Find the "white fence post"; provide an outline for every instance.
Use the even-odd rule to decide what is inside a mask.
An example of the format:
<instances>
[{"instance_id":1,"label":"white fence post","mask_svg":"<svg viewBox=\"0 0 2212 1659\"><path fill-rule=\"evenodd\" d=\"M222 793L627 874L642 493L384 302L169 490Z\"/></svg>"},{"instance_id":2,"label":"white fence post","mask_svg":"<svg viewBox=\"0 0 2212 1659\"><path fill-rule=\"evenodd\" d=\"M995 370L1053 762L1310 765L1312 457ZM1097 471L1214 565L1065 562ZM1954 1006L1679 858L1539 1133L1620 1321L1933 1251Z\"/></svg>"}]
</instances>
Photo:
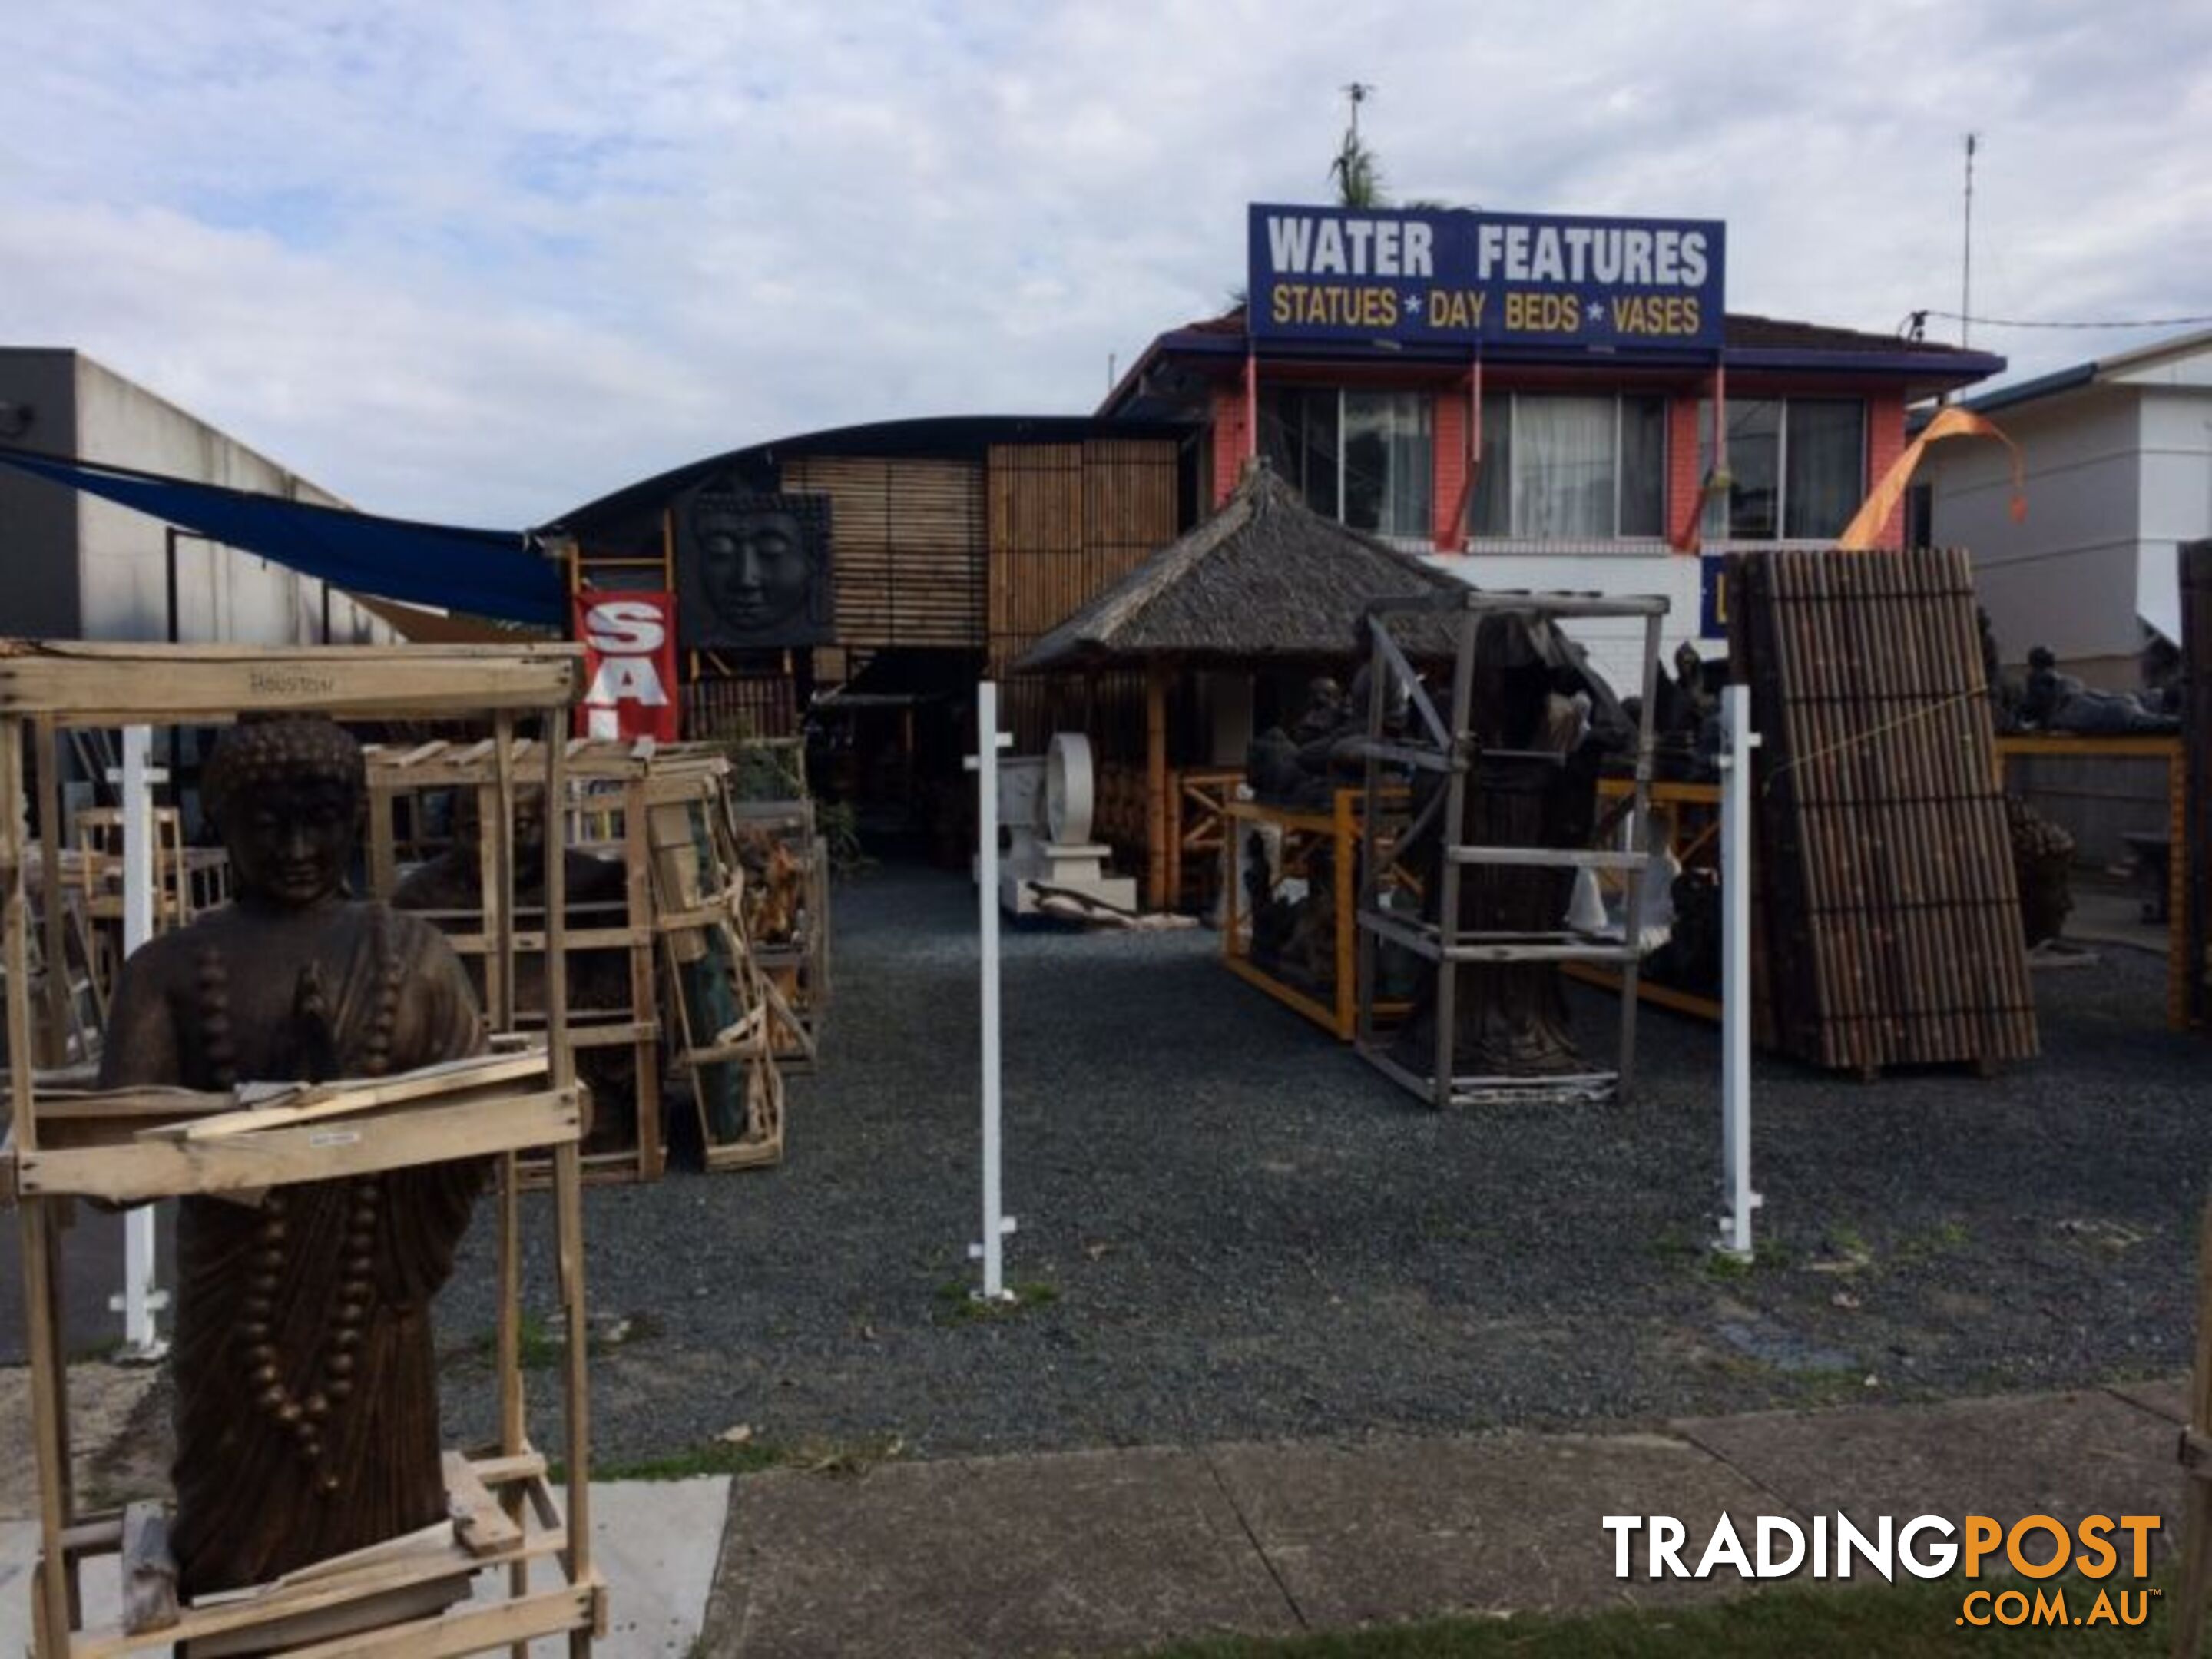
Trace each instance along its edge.
<instances>
[{"instance_id":1,"label":"white fence post","mask_svg":"<svg viewBox=\"0 0 2212 1659\"><path fill-rule=\"evenodd\" d=\"M1005 1237L1015 1231L1015 1220L1003 1212L1001 1186L1001 1071L1000 947L998 752L1011 744L1011 736L999 731L997 685L987 679L979 683L977 696L977 753L967 760L978 774L978 842L977 879L981 948L981 1240L970 1247L970 1255L982 1263L982 1284L975 1295L981 1300L995 1302L1012 1299L1004 1285L1003 1246Z\"/></svg>"},{"instance_id":2,"label":"white fence post","mask_svg":"<svg viewBox=\"0 0 2212 1659\"><path fill-rule=\"evenodd\" d=\"M1720 762L1722 773L1721 889L1723 929L1723 1162L1725 1214L1721 1218L1720 1250L1747 1261L1753 1253L1752 1215L1762 1200L1751 1184L1751 1031L1753 995L1750 968L1750 914L1752 884L1752 751L1759 739L1750 729L1750 693L1747 685L1724 686L1721 703L1724 748Z\"/></svg>"},{"instance_id":3,"label":"white fence post","mask_svg":"<svg viewBox=\"0 0 2212 1659\"><path fill-rule=\"evenodd\" d=\"M152 786L160 775L149 767L152 735L150 726L131 726L122 729L122 768L110 779L119 783L123 841L123 946L126 957L149 941L153 935L158 848ZM121 1297L110 1299L111 1309L123 1312L126 1333L121 1358L150 1364L164 1357L167 1344L159 1337L155 1315L167 1304L166 1295L156 1289L156 1237L155 1209L141 1204L128 1210L125 1215L125 1280Z\"/></svg>"}]
</instances>

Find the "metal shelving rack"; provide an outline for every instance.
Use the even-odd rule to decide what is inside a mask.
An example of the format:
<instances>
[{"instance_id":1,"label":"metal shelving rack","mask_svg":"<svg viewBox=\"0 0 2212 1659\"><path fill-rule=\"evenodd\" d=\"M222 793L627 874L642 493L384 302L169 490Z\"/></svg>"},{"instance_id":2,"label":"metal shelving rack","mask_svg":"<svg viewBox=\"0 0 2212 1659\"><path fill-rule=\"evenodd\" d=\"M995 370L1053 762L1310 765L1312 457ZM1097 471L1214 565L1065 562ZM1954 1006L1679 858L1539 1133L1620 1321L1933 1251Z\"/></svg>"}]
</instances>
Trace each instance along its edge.
<instances>
[{"instance_id":1,"label":"metal shelving rack","mask_svg":"<svg viewBox=\"0 0 2212 1659\"><path fill-rule=\"evenodd\" d=\"M1357 1052L1391 1079L1437 1108L1516 1101L1627 1097L1632 1086L1644 877L1652 864L1647 844L1661 623L1669 607L1665 597L1479 591L1378 603L1368 611L1370 692L1364 750L1365 803L1359 874ZM1479 745L1470 721L1478 631L1484 618L1501 613L1548 622L1568 618L1639 618L1644 624L1640 715L1626 847L1620 850L1472 845L1455 840L1485 758L1527 760L1527 753L1486 751ZM1460 1075L1455 1066L1457 970L1464 964L1533 962L1613 963L1622 976L1618 1069L1553 1075ZM1462 878L1469 866L1551 870L1588 868L1619 872L1627 884L1622 939L1615 941L1565 929L1537 933L1468 932L1459 926ZM1437 922L1385 914L1377 902L1388 848L1378 842L1376 805L1390 767L1441 773L1447 782L1394 838L1399 846L1416 839L1442 814ZM1376 1044L1376 954L1381 940L1389 940L1437 964L1436 1051L1430 1074L1421 1077ZM1449 634L1452 671L1449 720L1439 714L1390 627L1392 620L1425 621ZM1384 709L1393 677L1408 688L1417 730L1407 743L1384 742Z\"/></svg>"}]
</instances>

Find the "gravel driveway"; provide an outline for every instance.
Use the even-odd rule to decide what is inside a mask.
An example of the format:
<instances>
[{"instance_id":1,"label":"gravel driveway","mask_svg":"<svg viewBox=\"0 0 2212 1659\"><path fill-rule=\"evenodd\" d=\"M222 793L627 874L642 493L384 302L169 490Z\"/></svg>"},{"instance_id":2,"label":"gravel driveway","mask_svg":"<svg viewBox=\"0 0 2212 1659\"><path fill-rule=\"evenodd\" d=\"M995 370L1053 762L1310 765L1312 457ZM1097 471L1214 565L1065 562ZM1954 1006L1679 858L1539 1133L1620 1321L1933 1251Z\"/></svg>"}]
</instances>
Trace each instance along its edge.
<instances>
[{"instance_id":1,"label":"gravel driveway","mask_svg":"<svg viewBox=\"0 0 2212 1659\"><path fill-rule=\"evenodd\" d=\"M1223 971L1211 932L1122 936L1008 930L1006 961L1006 1194L1021 1224L1006 1258L1024 1304L995 1317L971 1311L965 1245L977 1232L973 890L954 878L891 869L848 884L837 901L836 994L818 1075L793 1081L786 1166L589 1194L590 1294L597 1319L630 1316L629 1338L593 1366L595 1447L609 1464L684 1450L741 1423L769 1447L862 1448L898 1439L908 1455L1638 1419L1778 1405L1990 1392L2178 1370L2189 1363L2196 1219L2212 1156L2212 1047L2162 1030L2162 963L2111 949L2100 969L2039 975L2045 1058L1991 1082L1942 1071L1860 1085L1773 1061L1759 1067L1755 1148L1763 1257L1749 1272L1724 1271L1703 1249L1717 1190L1717 1038L1711 1027L1653 1011L1644 1020L1643 1093L1631 1106L1431 1114L1313 1027ZM492 1326L488 1231L481 1224L440 1308L454 1432L479 1438L492 1421L488 1381L468 1350ZM1611 1053L1612 1000L1578 993L1577 1025L1594 1053ZM532 1201L533 1282L548 1307L542 1198ZM541 1409L558 1397L550 1370L532 1380Z\"/></svg>"}]
</instances>

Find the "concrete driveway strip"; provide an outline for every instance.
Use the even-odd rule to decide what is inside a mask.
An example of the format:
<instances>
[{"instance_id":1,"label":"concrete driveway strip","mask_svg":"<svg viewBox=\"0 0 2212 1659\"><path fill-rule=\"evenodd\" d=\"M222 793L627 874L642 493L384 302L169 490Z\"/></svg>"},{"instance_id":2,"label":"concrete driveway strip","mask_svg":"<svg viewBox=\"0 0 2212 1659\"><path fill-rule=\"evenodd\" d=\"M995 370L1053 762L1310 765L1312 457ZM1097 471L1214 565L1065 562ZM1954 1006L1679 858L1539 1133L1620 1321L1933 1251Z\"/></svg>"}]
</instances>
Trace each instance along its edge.
<instances>
[{"instance_id":1,"label":"concrete driveway strip","mask_svg":"<svg viewBox=\"0 0 2212 1659\"><path fill-rule=\"evenodd\" d=\"M1599 1524L1606 1514L1670 1514L1682 1518L1698 1543L1723 1510L1741 1525L1757 1513L1785 1513L1774 1498L1688 1441L1661 1434L1512 1436L1224 1446L1208 1453L1242 1514L1306 1623L1317 1629L1429 1618L1454 1612L1587 1608L1677 1601L1743 1589L1730 1574L1705 1583L1614 1577L1614 1538Z\"/></svg>"},{"instance_id":2,"label":"concrete driveway strip","mask_svg":"<svg viewBox=\"0 0 2212 1659\"><path fill-rule=\"evenodd\" d=\"M1987 1514L2008 1524L2027 1515L2047 1514L2070 1526L2087 1514L2158 1513L2166 1519L2156 1541L2161 1556L2177 1548L2182 1483L2174 1421L2153 1409L2099 1389L2072 1393L1950 1401L1926 1405L1750 1414L1678 1422L1674 1428L1804 1512L1846 1513L1860 1528L1885 1513L1902 1522L1918 1515Z\"/></svg>"},{"instance_id":3,"label":"concrete driveway strip","mask_svg":"<svg viewBox=\"0 0 2212 1659\"><path fill-rule=\"evenodd\" d=\"M1202 1455L1171 1448L884 1465L856 1477L780 1471L739 1479L702 1650L754 1659L1022 1659L1022 1656L1123 1654L1174 1639L1228 1632L1287 1633L1297 1628L1293 1613Z\"/></svg>"}]
</instances>

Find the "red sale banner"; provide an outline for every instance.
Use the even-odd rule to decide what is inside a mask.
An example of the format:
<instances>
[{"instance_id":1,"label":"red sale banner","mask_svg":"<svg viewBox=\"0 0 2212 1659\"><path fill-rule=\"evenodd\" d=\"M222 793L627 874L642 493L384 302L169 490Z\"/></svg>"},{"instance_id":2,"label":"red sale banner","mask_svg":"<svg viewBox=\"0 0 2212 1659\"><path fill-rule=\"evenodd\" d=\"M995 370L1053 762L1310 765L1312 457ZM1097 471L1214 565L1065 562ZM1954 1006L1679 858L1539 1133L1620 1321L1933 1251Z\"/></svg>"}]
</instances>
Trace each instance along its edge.
<instances>
[{"instance_id":1,"label":"red sale banner","mask_svg":"<svg viewBox=\"0 0 2212 1659\"><path fill-rule=\"evenodd\" d=\"M575 632L586 648L587 690L576 712L575 730L580 736L622 739L648 738L665 743L677 740L678 726L674 597L665 592L586 590L574 596Z\"/></svg>"}]
</instances>

